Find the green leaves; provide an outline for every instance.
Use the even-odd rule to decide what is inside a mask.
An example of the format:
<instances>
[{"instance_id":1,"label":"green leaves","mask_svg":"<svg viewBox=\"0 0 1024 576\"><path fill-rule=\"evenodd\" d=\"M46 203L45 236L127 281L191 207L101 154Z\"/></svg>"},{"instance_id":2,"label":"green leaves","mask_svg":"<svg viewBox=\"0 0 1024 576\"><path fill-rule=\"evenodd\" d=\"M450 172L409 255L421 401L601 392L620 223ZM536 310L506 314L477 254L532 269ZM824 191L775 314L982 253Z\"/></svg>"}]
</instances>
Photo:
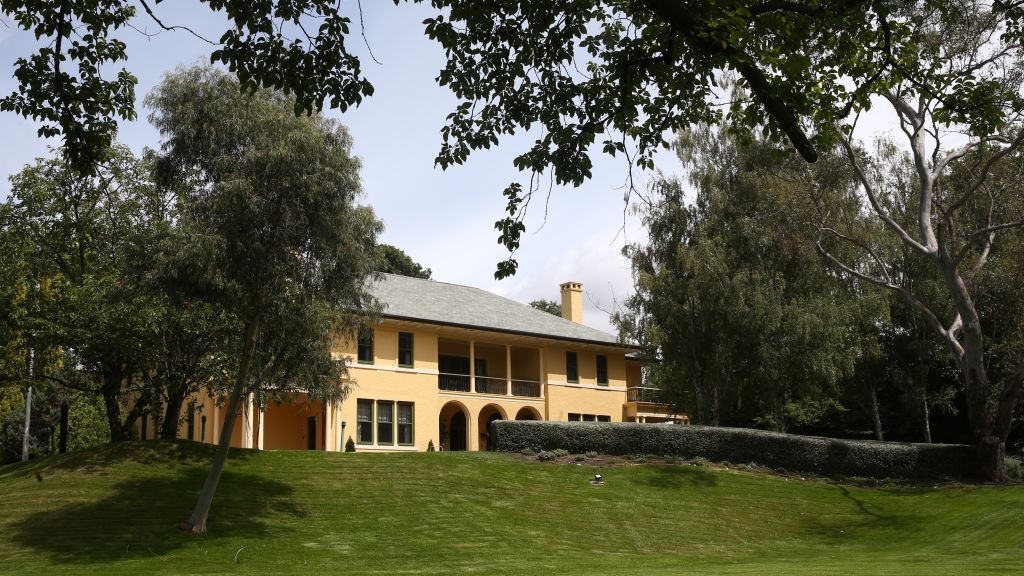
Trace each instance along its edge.
<instances>
[{"instance_id":1,"label":"green leaves","mask_svg":"<svg viewBox=\"0 0 1024 576\"><path fill-rule=\"evenodd\" d=\"M23 29L32 32L41 43L34 53L17 58L13 65L18 87L0 101L1 111L13 112L40 122L39 136L64 138L63 150L73 167L82 174L92 174L113 142L118 120L134 120L136 77L122 67L111 79L109 68L127 59L126 45L111 36L129 23L137 11L129 0L64 0L58 3L42 0L18 0L3 3L3 11ZM256 3L240 0L210 0L205 3L214 11L223 12L233 24L220 38L210 60L228 66L246 89L268 88L294 95L294 114L306 114L322 110L325 105L344 111L372 94L374 88L362 75L359 59L349 52L345 39L351 32L351 20L337 10L337 3L326 0L278 0ZM177 29L157 21L157 25L169 31Z\"/></svg>"}]
</instances>

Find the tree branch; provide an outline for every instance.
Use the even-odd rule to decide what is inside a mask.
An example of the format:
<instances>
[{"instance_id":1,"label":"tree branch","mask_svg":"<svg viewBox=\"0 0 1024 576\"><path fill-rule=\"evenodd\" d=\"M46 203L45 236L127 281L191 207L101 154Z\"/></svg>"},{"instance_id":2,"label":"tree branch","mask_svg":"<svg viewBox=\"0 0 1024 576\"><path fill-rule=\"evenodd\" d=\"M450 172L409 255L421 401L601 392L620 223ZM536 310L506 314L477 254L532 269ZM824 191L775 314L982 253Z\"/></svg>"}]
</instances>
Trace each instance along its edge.
<instances>
[{"instance_id":1,"label":"tree branch","mask_svg":"<svg viewBox=\"0 0 1024 576\"><path fill-rule=\"evenodd\" d=\"M958 360L963 357L964 348L956 338L954 330L961 323L959 314L949 330L944 327L940 319L923 303L913 296L911 292L902 286L876 278L858 271L844 263L827 251L821 243L820 235L815 241L815 245L819 253L842 271L863 281L895 292L902 296L909 304L920 311L932 327L943 339L947 346Z\"/></svg>"},{"instance_id":2,"label":"tree branch","mask_svg":"<svg viewBox=\"0 0 1024 576\"><path fill-rule=\"evenodd\" d=\"M880 204L874 190L861 166L857 160L856 155L848 138L842 138L841 142L860 182L864 188L873 209L882 221L899 236L903 243L922 254L933 258L936 252L934 248L926 247L911 237L887 212Z\"/></svg>"},{"instance_id":3,"label":"tree branch","mask_svg":"<svg viewBox=\"0 0 1024 576\"><path fill-rule=\"evenodd\" d=\"M218 44L202 36L190 28L185 26L175 25L169 26L164 24L155 14L145 0L139 0L144 9L154 22L162 28L167 31L184 30L200 40L214 46L218 45Z\"/></svg>"}]
</instances>

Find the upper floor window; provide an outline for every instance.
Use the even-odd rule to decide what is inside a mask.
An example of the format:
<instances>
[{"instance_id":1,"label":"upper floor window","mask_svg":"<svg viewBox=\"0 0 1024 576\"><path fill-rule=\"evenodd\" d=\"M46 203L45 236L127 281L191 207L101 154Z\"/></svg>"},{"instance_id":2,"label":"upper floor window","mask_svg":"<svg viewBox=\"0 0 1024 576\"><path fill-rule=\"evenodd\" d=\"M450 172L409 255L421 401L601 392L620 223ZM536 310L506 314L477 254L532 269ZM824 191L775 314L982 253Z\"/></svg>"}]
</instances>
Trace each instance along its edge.
<instances>
[{"instance_id":1,"label":"upper floor window","mask_svg":"<svg viewBox=\"0 0 1024 576\"><path fill-rule=\"evenodd\" d=\"M359 363L373 363L374 353L374 333L371 328L361 327L359 332L358 343L358 354L357 358Z\"/></svg>"},{"instance_id":2,"label":"upper floor window","mask_svg":"<svg viewBox=\"0 0 1024 576\"><path fill-rule=\"evenodd\" d=\"M400 367L413 367L413 334L409 333L401 332L398 335L398 363Z\"/></svg>"},{"instance_id":3,"label":"upper floor window","mask_svg":"<svg viewBox=\"0 0 1024 576\"><path fill-rule=\"evenodd\" d=\"M568 383L578 383L579 379L578 368L578 356L576 352L566 352L566 375Z\"/></svg>"},{"instance_id":4,"label":"upper floor window","mask_svg":"<svg viewBox=\"0 0 1024 576\"><path fill-rule=\"evenodd\" d=\"M601 355L596 355L596 374L597 384L602 385L608 385L608 363L607 356Z\"/></svg>"}]
</instances>

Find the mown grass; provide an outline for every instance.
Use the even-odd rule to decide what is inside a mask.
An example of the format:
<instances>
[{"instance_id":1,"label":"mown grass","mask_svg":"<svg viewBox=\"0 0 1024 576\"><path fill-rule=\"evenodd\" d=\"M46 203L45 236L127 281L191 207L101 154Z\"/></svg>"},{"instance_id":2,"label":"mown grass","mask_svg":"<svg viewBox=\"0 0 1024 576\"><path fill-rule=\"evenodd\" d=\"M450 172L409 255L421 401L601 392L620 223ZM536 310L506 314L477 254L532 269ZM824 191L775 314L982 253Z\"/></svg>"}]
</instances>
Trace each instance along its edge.
<instances>
[{"instance_id":1,"label":"mown grass","mask_svg":"<svg viewBox=\"0 0 1024 576\"><path fill-rule=\"evenodd\" d=\"M1001 574L1024 573L1024 487L861 488L814 481L679 465L630 465L599 469L607 481L602 487L588 483L596 468L522 461L514 457L483 453L345 454L314 452L233 452L214 505L207 535L190 537L175 528L191 509L212 452L209 447L186 444L135 443L0 468L0 574L234 574L408 573L553 574Z\"/></svg>"}]
</instances>

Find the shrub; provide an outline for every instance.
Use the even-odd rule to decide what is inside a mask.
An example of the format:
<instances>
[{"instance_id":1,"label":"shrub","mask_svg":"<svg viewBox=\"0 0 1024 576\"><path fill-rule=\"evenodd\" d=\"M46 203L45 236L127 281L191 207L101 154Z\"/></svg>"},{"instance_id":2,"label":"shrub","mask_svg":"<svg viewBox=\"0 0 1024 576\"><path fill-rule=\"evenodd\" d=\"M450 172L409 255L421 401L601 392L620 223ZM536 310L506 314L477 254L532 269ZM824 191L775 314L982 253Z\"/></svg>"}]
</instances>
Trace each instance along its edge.
<instances>
[{"instance_id":1,"label":"shrub","mask_svg":"<svg viewBox=\"0 0 1024 576\"><path fill-rule=\"evenodd\" d=\"M433 452L435 451L435 447L431 438L431 440L428 441L427 452Z\"/></svg>"},{"instance_id":2,"label":"shrub","mask_svg":"<svg viewBox=\"0 0 1024 576\"><path fill-rule=\"evenodd\" d=\"M574 461L578 462L582 462L587 460L588 458L589 457L584 454L579 454L574 456Z\"/></svg>"},{"instance_id":3,"label":"shrub","mask_svg":"<svg viewBox=\"0 0 1024 576\"><path fill-rule=\"evenodd\" d=\"M531 448L527 447L528 448L523 448L520 452L522 455L529 456L536 454L536 451Z\"/></svg>"},{"instance_id":4,"label":"shrub","mask_svg":"<svg viewBox=\"0 0 1024 576\"><path fill-rule=\"evenodd\" d=\"M564 457L569 455L569 451L565 449L561 448L557 448L552 451L556 458L557 457Z\"/></svg>"},{"instance_id":5,"label":"shrub","mask_svg":"<svg viewBox=\"0 0 1024 576\"><path fill-rule=\"evenodd\" d=\"M537 454L537 459L541 461L551 461L556 460L558 456L554 452L550 451L542 451Z\"/></svg>"},{"instance_id":6,"label":"shrub","mask_svg":"<svg viewBox=\"0 0 1024 576\"><path fill-rule=\"evenodd\" d=\"M751 463L765 467L832 476L853 476L879 478L962 478L972 476L976 466L975 449L969 445L934 445L868 441L856 441L793 435L758 430L693 426L672 426L626 423L589 423L585 424L536 421L495 421L491 440L498 451L516 452L528 447L549 451L584 453L592 451L608 455L642 455L677 456L693 460L701 458L717 462L725 461Z\"/></svg>"},{"instance_id":7,"label":"shrub","mask_svg":"<svg viewBox=\"0 0 1024 576\"><path fill-rule=\"evenodd\" d=\"M593 459L598 457L598 452L592 450L585 453L585 457Z\"/></svg>"},{"instance_id":8,"label":"shrub","mask_svg":"<svg viewBox=\"0 0 1024 576\"><path fill-rule=\"evenodd\" d=\"M1024 481L1024 463L1022 463L1021 459L1013 457L1007 457L1006 460L1007 474L1010 479L1016 481Z\"/></svg>"},{"instance_id":9,"label":"shrub","mask_svg":"<svg viewBox=\"0 0 1024 576\"><path fill-rule=\"evenodd\" d=\"M356 452L356 447L354 442L351 436L350 436L345 445L345 452Z\"/></svg>"}]
</instances>

